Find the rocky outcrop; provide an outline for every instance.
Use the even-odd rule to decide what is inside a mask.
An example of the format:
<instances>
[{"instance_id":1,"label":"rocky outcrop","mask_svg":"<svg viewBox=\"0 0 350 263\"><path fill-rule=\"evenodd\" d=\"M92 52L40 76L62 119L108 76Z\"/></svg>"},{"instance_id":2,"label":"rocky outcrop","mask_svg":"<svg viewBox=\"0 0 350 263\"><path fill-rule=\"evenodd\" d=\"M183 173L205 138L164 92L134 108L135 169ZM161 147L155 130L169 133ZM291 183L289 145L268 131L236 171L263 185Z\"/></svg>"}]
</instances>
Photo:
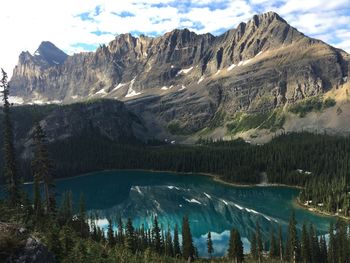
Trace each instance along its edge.
<instances>
[{"instance_id":1,"label":"rocky outcrop","mask_svg":"<svg viewBox=\"0 0 350 263\"><path fill-rule=\"evenodd\" d=\"M53 254L47 248L40 240L33 236L29 235L26 229L20 227L12 224L8 224L0 222L0 261L6 263L55 263L56 261Z\"/></svg>"},{"instance_id":2,"label":"rocky outcrop","mask_svg":"<svg viewBox=\"0 0 350 263\"><path fill-rule=\"evenodd\" d=\"M218 37L208 34L198 35L188 30L174 30L162 36L154 38L143 36L136 38L128 34L119 35L107 45L102 45L94 52L82 53L56 59L58 63L52 63L59 53L54 46L46 44L50 52L41 59L27 53L22 53L10 83L13 95L23 97L28 102L42 102L49 101L69 103L94 98L109 98L127 101L127 107L145 120L148 127L162 137L166 137L168 133L167 126L172 122L180 123L184 133L195 132L210 124L218 112L225 112L226 119L238 112L262 112L282 106L286 103L293 103L303 98L317 95L338 87L348 80L350 56L345 52L334 48L321 41L307 37L292 27L276 13L269 12L254 17L246 23L239 24L237 28L230 30Z\"/></svg>"}]
</instances>

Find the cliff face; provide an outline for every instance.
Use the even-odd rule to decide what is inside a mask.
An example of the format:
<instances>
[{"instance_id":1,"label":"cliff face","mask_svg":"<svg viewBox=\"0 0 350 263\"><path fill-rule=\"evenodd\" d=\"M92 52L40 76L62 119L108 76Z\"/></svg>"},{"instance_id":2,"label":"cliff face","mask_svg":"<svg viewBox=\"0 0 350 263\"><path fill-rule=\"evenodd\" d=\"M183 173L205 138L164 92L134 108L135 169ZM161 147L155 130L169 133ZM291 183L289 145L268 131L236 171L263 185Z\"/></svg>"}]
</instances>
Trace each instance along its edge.
<instances>
[{"instance_id":1,"label":"cliff face","mask_svg":"<svg viewBox=\"0 0 350 263\"><path fill-rule=\"evenodd\" d=\"M198 35L185 29L172 31L156 38L141 36L137 39L129 34L119 35L106 46L102 46L94 52L76 54L68 57L51 44L45 44L48 50L46 53L39 47L40 56L22 52L11 81L12 95L22 97L28 102L42 102L49 101L69 103L76 101L99 97L117 99L126 101L128 107L145 119L148 126L156 134L164 134L164 127L172 123L180 123L184 133L190 133L206 127L219 112L224 112L226 116L232 116L238 112L263 112L308 97L318 95L345 83L349 74L349 55L322 42L308 37L299 32L275 13L270 12L257 16L220 36L216 37L210 34Z\"/></svg>"}]
</instances>

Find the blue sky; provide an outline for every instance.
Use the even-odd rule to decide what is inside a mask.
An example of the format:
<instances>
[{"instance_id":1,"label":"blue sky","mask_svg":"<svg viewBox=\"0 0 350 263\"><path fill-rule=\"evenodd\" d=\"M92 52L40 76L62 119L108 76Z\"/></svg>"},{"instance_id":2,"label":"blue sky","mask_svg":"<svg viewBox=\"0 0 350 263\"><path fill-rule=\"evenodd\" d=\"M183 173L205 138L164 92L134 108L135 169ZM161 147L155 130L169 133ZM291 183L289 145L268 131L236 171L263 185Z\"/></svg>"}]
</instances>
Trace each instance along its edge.
<instances>
[{"instance_id":1,"label":"blue sky","mask_svg":"<svg viewBox=\"0 0 350 263\"><path fill-rule=\"evenodd\" d=\"M2 9L7 11L0 18L0 22L4 29L4 34L8 36L8 41L1 41L0 56L0 66L5 68L10 74L18 59L19 52L28 50L33 53L42 40L50 41L69 54L93 50L101 44L110 42L118 34L129 32L135 35L143 34L153 36L161 35L176 28L187 28L198 33L210 33L217 35L237 26L241 21L246 22L255 14L270 11L274 11L278 13L293 26L305 34L323 40L350 53L350 5L349 0L211 0L184 0L180 1L168 0L113 0L34 0L30 1L16 0L2 2Z\"/></svg>"}]
</instances>

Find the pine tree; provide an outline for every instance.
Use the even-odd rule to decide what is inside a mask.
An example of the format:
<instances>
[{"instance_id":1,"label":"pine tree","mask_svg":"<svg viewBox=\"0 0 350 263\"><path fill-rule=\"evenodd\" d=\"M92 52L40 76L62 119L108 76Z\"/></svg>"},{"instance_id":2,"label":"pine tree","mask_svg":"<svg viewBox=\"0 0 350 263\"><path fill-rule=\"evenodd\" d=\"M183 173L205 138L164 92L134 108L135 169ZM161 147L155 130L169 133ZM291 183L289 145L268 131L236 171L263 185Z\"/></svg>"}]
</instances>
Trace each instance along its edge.
<instances>
[{"instance_id":1,"label":"pine tree","mask_svg":"<svg viewBox=\"0 0 350 263\"><path fill-rule=\"evenodd\" d=\"M257 260L258 258L258 250L257 245L256 232L253 232L251 236L250 242L251 244L251 254L253 258L253 259Z\"/></svg>"},{"instance_id":2,"label":"pine tree","mask_svg":"<svg viewBox=\"0 0 350 263\"><path fill-rule=\"evenodd\" d=\"M37 176L34 176L33 191L33 205L34 213L35 223L40 225L40 223L42 216L43 212L42 207L41 195L40 190L40 183Z\"/></svg>"},{"instance_id":3,"label":"pine tree","mask_svg":"<svg viewBox=\"0 0 350 263\"><path fill-rule=\"evenodd\" d=\"M174 242L173 240L174 246L174 256L177 257L181 256L181 252L179 240L178 230L178 226L179 225L175 224L174 231Z\"/></svg>"},{"instance_id":4,"label":"pine tree","mask_svg":"<svg viewBox=\"0 0 350 263\"><path fill-rule=\"evenodd\" d=\"M311 262L310 250L309 241L309 235L307 230L306 225L307 224L303 223L301 237L301 253L302 261L305 263Z\"/></svg>"},{"instance_id":5,"label":"pine tree","mask_svg":"<svg viewBox=\"0 0 350 263\"><path fill-rule=\"evenodd\" d=\"M322 235L320 239L320 253L321 263L327 263L327 259L328 257L327 252L327 248L326 241L324 235Z\"/></svg>"},{"instance_id":6,"label":"pine tree","mask_svg":"<svg viewBox=\"0 0 350 263\"><path fill-rule=\"evenodd\" d=\"M256 223L256 234L257 246L258 258L258 262L260 263L262 262L263 250L263 243L261 235L260 225L258 221Z\"/></svg>"},{"instance_id":7,"label":"pine tree","mask_svg":"<svg viewBox=\"0 0 350 263\"><path fill-rule=\"evenodd\" d=\"M157 216L155 216L153 221L152 236L152 240L154 251L161 255L162 252L162 247L161 234L161 230L159 226Z\"/></svg>"},{"instance_id":8,"label":"pine tree","mask_svg":"<svg viewBox=\"0 0 350 263\"><path fill-rule=\"evenodd\" d=\"M34 130L33 136L34 146L35 146L33 164L34 175L39 179L37 180L42 180L44 185L44 189L46 208L47 213L51 213L55 211L56 205L55 199L54 184L52 174L53 165L49 157L48 151L46 143L46 136L39 123L36 123Z\"/></svg>"},{"instance_id":9,"label":"pine tree","mask_svg":"<svg viewBox=\"0 0 350 263\"><path fill-rule=\"evenodd\" d=\"M298 241L296 225L297 224L294 211L293 210L289 221L288 230L288 236L286 246L286 258L294 263L298 261L299 259L299 241Z\"/></svg>"},{"instance_id":10,"label":"pine tree","mask_svg":"<svg viewBox=\"0 0 350 263\"><path fill-rule=\"evenodd\" d=\"M88 237L89 233L89 226L86 221L86 214L85 201L83 193L81 193L79 203L79 215L78 213L79 228L80 236L85 238Z\"/></svg>"},{"instance_id":11,"label":"pine tree","mask_svg":"<svg viewBox=\"0 0 350 263\"><path fill-rule=\"evenodd\" d=\"M313 226L311 225L310 224L309 231L309 245L311 257L311 261L314 262L320 262L320 249L317 235Z\"/></svg>"},{"instance_id":12,"label":"pine tree","mask_svg":"<svg viewBox=\"0 0 350 263\"><path fill-rule=\"evenodd\" d=\"M212 255L214 251L213 244L211 237L211 233L209 230L207 237L207 251L210 257L211 259L212 257Z\"/></svg>"},{"instance_id":13,"label":"pine tree","mask_svg":"<svg viewBox=\"0 0 350 263\"><path fill-rule=\"evenodd\" d=\"M278 232L278 255L281 263L282 262L283 262L284 253L283 252L283 241L282 230L281 225L279 225Z\"/></svg>"},{"instance_id":14,"label":"pine tree","mask_svg":"<svg viewBox=\"0 0 350 263\"><path fill-rule=\"evenodd\" d=\"M108 223L107 234L108 245L111 247L115 246L115 239L113 227L113 223L111 219L108 219Z\"/></svg>"},{"instance_id":15,"label":"pine tree","mask_svg":"<svg viewBox=\"0 0 350 263\"><path fill-rule=\"evenodd\" d=\"M337 246L335 237L334 232L334 226L332 222L330 223L329 232L329 236L328 253L328 262L331 263L335 263L339 262L338 259L337 254L337 250L336 246Z\"/></svg>"},{"instance_id":16,"label":"pine tree","mask_svg":"<svg viewBox=\"0 0 350 263\"><path fill-rule=\"evenodd\" d=\"M244 257L243 250L243 244L239 233L236 229L232 229L230 232L230 236L228 252L228 257L234 261L235 263L239 263L243 262Z\"/></svg>"},{"instance_id":17,"label":"pine tree","mask_svg":"<svg viewBox=\"0 0 350 263\"><path fill-rule=\"evenodd\" d=\"M135 252L135 240L134 229L131 218L128 218L125 228L125 239L124 237L125 246L129 251L134 252Z\"/></svg>"},{"instance_id":18,"label":"pine tree","mask_svg":"<svg viewBox=\"0 0 350 263\"><path fill-rule=\"evenodd\" d=\"M169 225L166 233L165 236L165 255L172 257L174 256L174 251L172 239L170 229Z\"/></svg>"},{"instance_id":19,"label":"pine tree","mask_svg":"<svg viewBox=\"0 0 350 263\"><path fill-rule=\"evenodd\" d=\"M123 244L124 242L123 226L123 223L121 217L119 217L118 220L118 226L117 241L118 244Z\"/></svg>"},{"instance_id":20,"label":"pine tree","mask_svg":"<svg viewBox=\"0 0 350 263\"><path fill-rule=\"evenodd\" d=\"M277 245L276 241L275 234L273 226L271 226L270 239L270 247L269 245L270 249L269 254L270 258L273 258L278 256Z\"/></svg>"},{"instance_id":21,"label":"pine tree","mask_svg":"<svg viewBox=\"0 0 350 263\"><path fill-rule=\"evenodd\" d=\"M186 215L184 218L183 216L182 227L182 248L183 252L182 253L185 260L189 260L190 262L193 258L194 260L195 252L195 251L193 243L192 236L190 228L189 219Z\"/></svg>"},{"instance_id":22,"label":"pine tree","mask_svg":"<svg viewBox=\"0 0 350 263\"><path fill-rule=\"evenodd\" d=\"M3 126L4 160L4 176L6 183L6 192L7 190L9 204L12 206L19 206L21 197L20 190L20 181L18 173L15 153L14 140L13 129L10 114L10 104L8 100L9 98L9 87L7 79L7 73L1 68L2 76L0 83L0 88L2 88L3 100L4 103L3 108L4 117L3 118Z\"/></svg>"}]
</instances>

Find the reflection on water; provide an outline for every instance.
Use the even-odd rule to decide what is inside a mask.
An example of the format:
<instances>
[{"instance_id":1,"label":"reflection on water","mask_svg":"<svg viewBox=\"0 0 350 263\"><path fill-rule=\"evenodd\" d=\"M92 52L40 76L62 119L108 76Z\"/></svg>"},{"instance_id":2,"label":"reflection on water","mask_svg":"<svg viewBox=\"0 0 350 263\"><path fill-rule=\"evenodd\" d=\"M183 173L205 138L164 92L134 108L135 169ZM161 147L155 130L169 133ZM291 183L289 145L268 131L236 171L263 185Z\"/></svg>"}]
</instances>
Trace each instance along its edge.
<instances>
[{"instance_id":1,"label":"reflection on water","mask_svg":"<svg viewBox=\"0 0 350 263\"><path fill-rule=\"evenodd\" d=\"M136 227L143 225L147 227L152 226L152 217L156 214L164 229L168 227L173 228L176 222L180 227L183 215L189 215L191 228L195 243L201 256L206 256L206 234L211 231L216 255L222 255L226 252L230 229L234 227L238 229L242 236L245 250L249 251L249 243L248 239L255 228L255 223L259 219L263 235L267 240L272 226L277 230L278 224L282 225L284 233L293 205L293 199L298 195L298 190L284 187L234 187L216 182L205 176L188 175L160 172L132 171L106 171L58 181L57 188L59 198L65 190L71 190L76 207L79 199L80 193L84 193L87 209L91 212L97 212L102 219L98 220L99 225L105 227L108 223L106 218L115 218L119 216L123 218L131 217ZM315 225L320 233L327 231L331 218L318 216L301 209L295 208L296 216L300 226L304 221Z\"/></svg>"}]
</instances>

